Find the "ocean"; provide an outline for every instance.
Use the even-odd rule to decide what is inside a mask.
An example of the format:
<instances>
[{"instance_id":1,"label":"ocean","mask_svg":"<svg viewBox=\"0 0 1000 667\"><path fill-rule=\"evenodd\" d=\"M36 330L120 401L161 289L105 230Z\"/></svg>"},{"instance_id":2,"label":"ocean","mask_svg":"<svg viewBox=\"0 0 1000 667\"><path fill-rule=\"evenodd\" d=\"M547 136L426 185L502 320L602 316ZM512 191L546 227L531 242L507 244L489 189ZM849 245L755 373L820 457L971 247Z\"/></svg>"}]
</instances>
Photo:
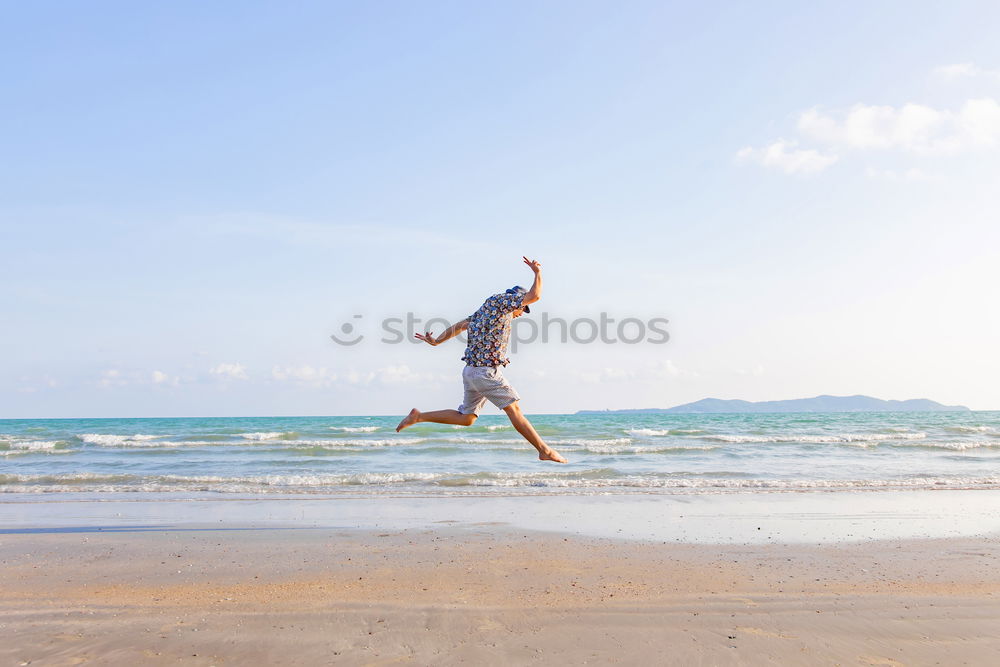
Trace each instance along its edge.
<instances>
[{"instance_id":1,"label":"ocean","mask_svg":"<svg viewBox=\"0 0 1000 667\"><path fill-rule=\"evenodd\" d=\"M401 416L0 420L0 492L40 494L125 494L129 493L212 494L369 494L462 495L567 493L580 494L692 494L770 491L909 489L1000 489L1000 412L941 412L937 413L532 415L538 433L571 461L566 465L539 462L533 449L510 426L503 415L485 415L472 427L420 424L398 434L393 430Z\"/></svg>"}]
</instances>

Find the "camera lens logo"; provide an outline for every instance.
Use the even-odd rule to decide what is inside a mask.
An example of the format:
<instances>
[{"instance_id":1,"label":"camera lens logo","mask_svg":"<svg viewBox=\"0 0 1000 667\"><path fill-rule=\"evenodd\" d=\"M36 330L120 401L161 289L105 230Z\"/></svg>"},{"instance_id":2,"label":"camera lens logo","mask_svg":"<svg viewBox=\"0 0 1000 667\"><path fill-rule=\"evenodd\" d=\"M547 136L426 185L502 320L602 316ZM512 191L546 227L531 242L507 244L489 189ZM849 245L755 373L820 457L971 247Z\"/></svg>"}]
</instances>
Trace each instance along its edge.
<instances>
[{"instance_id":1,"label":"camera lens logo","mask_svg":"<svg viewBox=\"0 0 1000 667\"><path fill-rule=\"evenodd\" d=\"M342 339L336 334L331 334L330 338L339 345L350 346L358 344L365 337L361 334L358 334L354 339ZM340 330L345 337L351 336L354 332L356 326L350 322L346 322L341 325ZM363 316L359 314L352 317L355 319L359 319Z\"/></svg>"}]
</instances>

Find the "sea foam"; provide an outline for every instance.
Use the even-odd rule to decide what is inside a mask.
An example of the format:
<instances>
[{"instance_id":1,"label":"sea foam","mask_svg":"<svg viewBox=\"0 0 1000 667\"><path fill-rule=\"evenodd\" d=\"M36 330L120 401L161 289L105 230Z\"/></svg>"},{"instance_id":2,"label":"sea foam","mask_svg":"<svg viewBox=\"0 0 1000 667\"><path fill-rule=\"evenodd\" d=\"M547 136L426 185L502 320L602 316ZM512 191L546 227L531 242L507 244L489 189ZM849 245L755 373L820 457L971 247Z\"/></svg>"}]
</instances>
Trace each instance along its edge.
<instances>
[{"instance_id":1,"label":"sea foam","mask_svg":"<svg viewBox=\"0 0 1000 667\"><path fill-rule=\"evenodd\" d=\"M162 436L154 435L139 434L129 435L105 434L82 434L77 437L84 443L101 446L114 447L126 446L135 443L139 443L156 439Z\"/></svg>"}]
</instances>

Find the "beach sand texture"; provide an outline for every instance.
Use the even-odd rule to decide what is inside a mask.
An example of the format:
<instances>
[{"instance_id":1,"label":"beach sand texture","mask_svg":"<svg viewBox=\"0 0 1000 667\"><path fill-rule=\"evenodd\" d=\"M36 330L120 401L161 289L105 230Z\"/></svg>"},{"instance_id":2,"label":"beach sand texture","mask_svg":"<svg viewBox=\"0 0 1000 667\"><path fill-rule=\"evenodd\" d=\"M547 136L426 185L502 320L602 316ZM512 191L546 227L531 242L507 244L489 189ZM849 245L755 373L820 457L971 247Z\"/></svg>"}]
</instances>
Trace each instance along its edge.
<instances>
[{"instance_id":1,"label":"beach sand texture","mask_svg":"<svg viewBox=\"0 0 1000 667\"><path fill-rule=\"evenodd\" d=\"M501 525L443 524L438 527L391 531L279 528L123 526L120 530L72 529L5 530L0 536L2 572L0 664L395 665L619 664L736 665L1000 665L1000 541L995 537L875 541L826 545L716 545L637 542L524 531Z\"/></svg>"}]
</instances>

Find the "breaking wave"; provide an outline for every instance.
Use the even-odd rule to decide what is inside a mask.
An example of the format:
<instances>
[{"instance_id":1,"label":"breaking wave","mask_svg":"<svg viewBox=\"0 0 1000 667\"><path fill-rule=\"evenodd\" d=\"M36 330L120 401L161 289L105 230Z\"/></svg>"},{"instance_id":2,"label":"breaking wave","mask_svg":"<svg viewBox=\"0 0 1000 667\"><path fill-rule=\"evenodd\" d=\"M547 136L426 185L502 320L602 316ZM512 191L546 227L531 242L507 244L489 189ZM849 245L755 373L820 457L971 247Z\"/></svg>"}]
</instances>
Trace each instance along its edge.
<instances>
[{"instance_id":1,"label":"breaking wave","mask_svg":"<svg viewBox=\"0 0 1000 667\"><path fill-rule=\"evenodd\" d=\"M408 487L415 491L426 487L527 489L538 488L571 488L604 492L622 490L713 492L757 490L770 491L864 490L893 489L1000 489L1000 476L968 477L911 477L833 480L806 479L786 480L684 474L622 475L615 470L606 468L562 473L544 472L516 472L438 473L424 472L223 476L191 476L171 475L145 476L124 474L71 473L60 475L32 475L0 474L0 492L13 493L78 492L174 492L263 493L329 493L360 488Z\"/></svg>"}]
</instances>

